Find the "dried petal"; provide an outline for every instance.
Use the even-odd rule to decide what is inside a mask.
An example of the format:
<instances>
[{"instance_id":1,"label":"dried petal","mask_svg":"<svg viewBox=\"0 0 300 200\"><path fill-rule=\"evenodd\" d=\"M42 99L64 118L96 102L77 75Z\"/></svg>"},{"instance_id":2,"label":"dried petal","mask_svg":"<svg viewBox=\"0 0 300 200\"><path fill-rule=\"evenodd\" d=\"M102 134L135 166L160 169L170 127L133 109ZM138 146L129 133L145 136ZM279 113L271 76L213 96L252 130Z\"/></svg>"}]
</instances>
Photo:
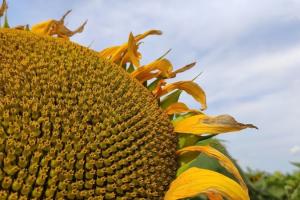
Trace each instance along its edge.
<instances>
[{"instance_id":1,"label":"dried petal","mask_svg":"<svg viewBox=\"0 0 300 200\"><path fill-rule=\"evenodd\" d=\"M175 132L182 133L186 133L198 135L207 134L216 134L237 131L247 128L256 128L257 130L257 127L251 124L243 124L236 121L232 116L228 115L210 116L203 114L198 114L200 115L196 115L188 117L178 121L174 122Z\"/></svg>"},{"instance_id":2,"label":"dried petal","mask_svg":"<svg viewBox=\"0 0 300 200\"><path fill-rule=\"evenodd\" d=\"M0 8L0 17L2 17L7 9L8 7L6 0L3 0L2 4Z\"/></svg>"}]
</instances>

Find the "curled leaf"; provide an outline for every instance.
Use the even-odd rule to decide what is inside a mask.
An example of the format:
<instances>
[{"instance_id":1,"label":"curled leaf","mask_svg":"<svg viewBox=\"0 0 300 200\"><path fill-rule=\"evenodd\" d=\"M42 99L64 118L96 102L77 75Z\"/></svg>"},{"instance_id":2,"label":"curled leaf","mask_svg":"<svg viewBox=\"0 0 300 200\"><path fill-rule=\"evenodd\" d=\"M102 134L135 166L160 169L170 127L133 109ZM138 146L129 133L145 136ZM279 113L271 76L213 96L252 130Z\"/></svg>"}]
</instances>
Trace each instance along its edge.
<instances>
[{"instance_id":1,"label":"curled leaf","mask_svg":"<svg viewBox=\"0 0 300 200\"><path fill-rule=\"evenodd\" d=\"M247 192L248 190L246 185L238 170L235 166L233 162L226 156L222 153L214 148L209 146L190 146L181 149L177 151L177 154L181 155L185 153L192 152L196 152L205 153L205 154L218 160L219 163L229 172L238 180L243 189Z\"/></svg>"},{"instance_id":2,"label":"curled leaf","mask_svg":"<svg viewBox=\"0 0 300 200\"><path fill-rule=\"evenodd\" d=\"M180 81L178 82L172 83L167 85L160 90L156 95L156 96L160 97L176 89L183 90L192 96L199 102L200 102L202 106L201 110L205 110L207 108L206 101L206 96L204 90L197 84L191 81Z\"/></svg>"},{"instance_id":3,"label":"curled leaf","mask_svg":"<svg viewBox=\"0 0 300 200\"><path fill-rule=\"evenodd\" d=\"M253 128L257 129L257 127L251 124L243 124L236 121L232 116L228 115L210 116L204 114L201 114L197 115L191 116L175 122L173 123L175 128L175 132L182 133L186 133L198 135L207 134L216 134L229 132L238 131L247 128Z\"/></svg>"},{"instance_id":4,"label":"curled leaf","mask_svg":"<svg viewBox=\"0 0 300 200\"><path fill-rule=\"evenodd\" d=\"M193 197L200 194L205 194L213 192L229 199L236 200L248 200L250 199L247 192L237 183L233 180L223 175L213 171L204 169L201 169L193 167L184 172L171 183L170 187L165 196L164 200L177 200L185 198Z\"/></svg>"}]
</instances>

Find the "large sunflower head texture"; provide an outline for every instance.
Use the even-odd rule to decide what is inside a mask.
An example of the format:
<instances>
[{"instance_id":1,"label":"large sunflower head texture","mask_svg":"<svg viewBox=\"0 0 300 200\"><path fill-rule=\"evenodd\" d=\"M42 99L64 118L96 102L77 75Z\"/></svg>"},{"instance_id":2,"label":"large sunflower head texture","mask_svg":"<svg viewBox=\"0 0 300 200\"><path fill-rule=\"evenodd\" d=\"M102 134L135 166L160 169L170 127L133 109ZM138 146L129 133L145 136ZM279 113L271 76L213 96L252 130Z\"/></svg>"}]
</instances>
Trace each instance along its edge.
<instances>
[{"instance_id":1,"label":"large sunflower head texture","mask_svg":"<svg viewBox=\"0 0 300 200\"><path fill-rule=\"evenodd\" d=\"M141 54L138 50L141 40L150 35L160 35L162 31L152 30L134 36L131 32L128 41L121 45L107 48L99 52L68 41L72 35L82 32L86 22L73 32L64 25L64 20L69 11L59 20L52 19L32 26L18 26L10 29L6 17L5 28L0 28L0 199L116 199L120 200L131 199L154 199L176 200L195 196L202 194L211 199L249 199L247 187L233 162L220 151L208 145L203 146L195 145L200 141L221 133L236 131L255 126L238 122L232 117L228 115L210 116L203 113L206 108L206 98L203 89L191 80L167 84L167 80L193 67L195 62L175 70L170 61L163 56L146 65L140 64ZM210 170L188 166L190 162L201 152L217 160L231 175L230 177ZM191 95L202 105L200 110L191 109L182 102L177 102L182 91ZM7 11L7 4L4 0L0 10L1 18Z\"/></svg>"}]
</instances>

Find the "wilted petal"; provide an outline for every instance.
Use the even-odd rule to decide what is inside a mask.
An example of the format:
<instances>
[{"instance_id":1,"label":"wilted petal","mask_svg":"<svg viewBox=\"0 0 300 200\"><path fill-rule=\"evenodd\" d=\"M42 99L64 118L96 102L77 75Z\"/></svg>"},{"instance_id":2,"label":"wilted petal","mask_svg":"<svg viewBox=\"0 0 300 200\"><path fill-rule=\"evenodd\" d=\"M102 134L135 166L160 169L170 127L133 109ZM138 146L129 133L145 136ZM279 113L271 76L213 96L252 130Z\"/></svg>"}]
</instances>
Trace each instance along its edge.
<instances>
[{"instance_id":1,"label":"wilted petal","mask_svg":"<svg viewBox=\"0 0 300 200\"><path fill-rule=\"evenodd\" d=\"M190 146L181 149L177 151L177 154L181 155L182 154L190 152L200 152L205 153L205 154L218 160L221 165L229 172L234 175L234 176L239 182L243 189L247 192L248 190L246 185L238 170L230 159L224 155L224 154L217 150L209 146Z\"/></svg>"},{"instance_id":2,"label":"wilted petal","mask_svg":"<svg viewBox=\"0 0 300 200\"><path fill-rule=\"evenodd\" d=\"M227 198L231 200L248 200L250 199L247 192L237 183L233 180L223 175L216 172L204 169L195 168L193 167L184 172L171 183L170 187L165 196L164 200L177 200L181 199L195 196L201 194L205 194L213 192Z\"/></svg>"},{"instance_id":3,"label":"wilted petal","mask_svg":"<svg viewBox=\"0 0 300 200\"><path fill-rule=\"evenodd\" d=\"M206 96L204 90L197 84L191 81L179 81L165 86L165 87L161 89L159 93L158 93L155 95L159 97L162 96L177 89L182 90L183 90L192 96L199 102L200 102L202 106L201 110L205 110L207 108L206 101Z\"/></svg>"},{"instance_id":4,"label":"wilted petal","mask_svg":"<svg viewBox=\"0 0 300 200\"><path fill-rule=\"evenodd\" d=\"M141 67L134 71L131 75L132 77L137 79L143 82L147 80L149 80L149 78L153 78L155 77L148 75L150 74L154 74L153 71L159 71L159 73L155 73L157 76L161 74L162 73L167 73L172 70L172 65L170 61L166 59L159 59L161 60L156 60L146 65Z\"/></svg>"},{"instance_id":5,"label":"wilted petal","mask_svg":"<svg viewBox=\"0 0 300 200\"><path fill-rule=\"evenodd\" d=\"M183 113L188 112L199 113L201 112L193 109L190 109L186 106L187 105L181 102L176 102L178 103L174 103L167 107L168 108L164 111L169 115Z\"/></svg>"},{"instance_id":6,"label":"wilted petal","mask_svg":"<svg viewBox=\"0 0 300 200\"><path fill-rule=\"evenodd\" d=\"M2 4L0 8L0 17L2 17L7 9L8 7L6 0L3 0Z\"/></svg>"},{"instance_id":7,"label":"wilted petal","mask_svg":"<svg viewBox=\"0 0 300 200\"><path fill-rule=\"evenodd\" d=\"M140 35L135 36L135 39L137 42L141 40L150 35L161 35L162 33L162 31L158 30L150 30L145 32L142 34L138 34Z\"/></svg>"},{"instance_id":8,"label":"wilted petal","mask_svg":"<svg viewBox=\"0 0 300 200\"><path fill-rule=\"evenodd\" d=\"M53 20L53 19L43 22L40 23L33 26L32 25L31 31L35 33L44 35L55 36L55 35L58 37L67 39L77 33L81 33L84 29L85 25L86 25L87 21L86 21L75 30L73 32L64 25L64 20L67 15L72 11L70 10L66 12L60 20Z\"/></svg>"},{"instance_id":9,"label":"wilted petal","mask_svg":"<svg viewBox=\"0 0 300 200\"><path fill-rule=\"evenodd\" d=\"M243 124L236 121L232 116L228 115L210 116L203 114L198 114L200 115L196 115L188 117L178 121L174 122L175 132L182 133L186 133L199 135L206 134L216 134L229 132L238 131L247 128L256 128L257 130L257 127L251 124Z\"/></svg>"},{"instance_id":10,"label":"wilted petal","mask_svg":"<svg viewBox=\"0 0 300 200\"><path fill-rule=\"evenodd\" d=\"M191 63L182 67L178 69L173 72L172 71L169 75L170 78L174 78L178 73L181 73L186 71L190 69L196 65L196 62L192 62L194 63Z\"/></svg>"},{"instance_id":11,"label":"wilted petal","mask_svg":"<svg viewBox=\"0 0 300 200\"><path fill-rule=\"evenodd\" d=\"M29 25L19 25L14 27L13 28L13 29L20 30L28 30L26 31L30 30L29 27Z\"/></svg>"},{"instance_id":12,"label":"wilted petal","mask_svg":"<svg viewBox=\"0 0 300 200\"><path fill-rule=\"evenodd\" d=\"M43 35L51 35L51 31L52 31L55 25L55 20L47 20L49 21L45 21L32 26L31 31L32 32Z\"/></svg>"}]
</instances>

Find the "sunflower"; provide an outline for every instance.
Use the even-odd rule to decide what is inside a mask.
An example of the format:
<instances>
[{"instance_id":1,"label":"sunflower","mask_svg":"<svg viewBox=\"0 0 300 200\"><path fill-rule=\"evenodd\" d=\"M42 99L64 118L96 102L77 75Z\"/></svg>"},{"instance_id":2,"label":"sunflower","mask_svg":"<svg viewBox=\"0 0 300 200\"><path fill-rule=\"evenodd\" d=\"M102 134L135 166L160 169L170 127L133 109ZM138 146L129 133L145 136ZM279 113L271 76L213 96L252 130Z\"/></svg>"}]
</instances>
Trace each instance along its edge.
<instances>
[{"instance_id":1,"label":"sunflower","mask_svg":"<svg viewBox=\"0 0 300 200\"><path fill-rule=\"evenodd\" d=\"M249 199L247 187L235 164L223 153L210 145L198 145L198 141L203 141L218 134L256 127L250 124L241 124L229 115L210 116L202 112L207 108L205 91L192 80L167 83L168 80L193 67L195 62L174 70L171 62L165 58L167 53L149 64L141 65L141 54L138 50L141 40L151 35L160 35L161 31L154 29L138 35L129 34L128 41L121 45L107 48L99 52L69 41L70 36L83 31L86 21L73 31L64 25L64 20L70 10L59 20L52 19L32 26L18 26L10 29L6 17L4 27L0 29L0 183L0 199L116 199L120 200L131 199L157 199L174 200L204 195L211 199ZM231 177L206 169L188 166L200 152L215 159L232 175ZM200 110L191 109L178 99L183 91L189 94L202 105ZM5 0L0 8L0 18L4 15L7 9L7 4Z\"/></svg>"}]
</instances>

